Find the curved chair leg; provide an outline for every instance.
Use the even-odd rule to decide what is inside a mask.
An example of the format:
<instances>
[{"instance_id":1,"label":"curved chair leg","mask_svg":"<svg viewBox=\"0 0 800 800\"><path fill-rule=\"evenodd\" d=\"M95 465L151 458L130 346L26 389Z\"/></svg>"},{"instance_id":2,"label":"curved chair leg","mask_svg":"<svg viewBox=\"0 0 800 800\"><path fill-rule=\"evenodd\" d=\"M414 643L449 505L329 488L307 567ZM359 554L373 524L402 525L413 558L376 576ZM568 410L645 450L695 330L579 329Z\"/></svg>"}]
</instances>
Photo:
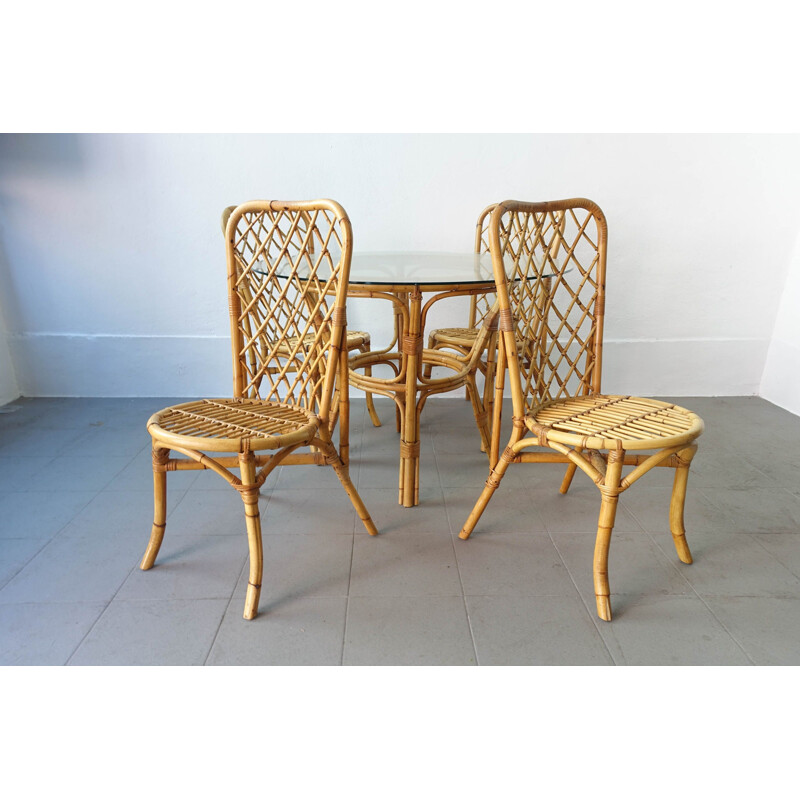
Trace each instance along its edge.
<instances>
[{"instance_id":1,"label":"curved chair leg","mask_svg":"<svg viewBox=\"0 0 800 800\"><path fill-rule=\"evenodd\" d=\"M598 522L598 527L594 553L593 573L597 612L598 616L605 621L611 621L610 590L608 578L608 556L618 501L619 485L624 458L624 451L610 451L608 457L608 465L604 483L601 489L602 499Z\"/></svg>"},{"instance_id":2,"label":"curved chair leg","mask_svg":"<svg viewBox=\"0 0 800 800\"><path fill-rule=\"evenodd\" d=\"M374 405L373 394L370 392L365 392L367 410L374 427L381 427L381 422ZM370 364L364 368L364 375L370 377L372 376L372 368ZM360 348L361 353L369 353L371 349L369 345L365 345Z\"/></svg>"},{"instance_id":3,"label":"curved chair leg","mask_svg":"<svg viewBox=\"0 0 800 800\"><path fill-rule=\"evenodd\" d=\"M430 379L432 372L432 363L428 363L423 365L422 374L425 379ZM435 344L435 339L432 333L428 338L428 342L427 349L431 350L438 349Z\"/></svg>"},{"instance_id":4,"label":"curved chair leg","mask_svg":"<svg viewBox=\"0 0 800 800\"><path fill-rule=\"evenodd\" d=\"M696 444L677 453L680 464L675 471L670 507L670 527L676 551L681 562L688 564L693 563L692 555L685 537L684 518L684 509L689 471L690 464L697 449Z\"/></svg>"},{"instance_id":5,"label":"curved chair leg","mask_svg":"<svg viewBox=\"0 0 800 800\"><path fill-rule=\"evenodd\" d=\"M239 453L239 459L241 471L241 480L244 487L252 487L241 491L242 499L244 503L249 551L249 579L243 615L244 619L251 620L256 616L259 603L263 570L263 550L259 509L258 505L259 495L259 489L255 484L256 478L255 457L252 452Z\"/></svg>"},{"instance_id":6,"label":"curved chair leg","mask_svg":"<svg viewBox=\"0 0 800 800\"><path fill-rule=\"evenodd\" d=\"M577 469L577 465L573 462L569 462L560 488L559 490L561 494L566 494L571 486L571 483ZM575 447L575 452L579 454L583 452L582 448Z\"/></svg>"},{"instance_id":7,"label":"curved chair leg","mask_svg":"<svg viewBox=\"0 0 800 800\"><path fill-rule=\"evenodd\" d=\"M459 534L459 538L466 540L471 534L495 491L499 486L508 466L512 461L513 457L509 446L501 455L496 466L491 471L483 490Z\"/></svg>"},{"instance_id":8,"label":"curved chair leg","mask_svg":"<svg viewBox=\"0 0 800 800\"><path fill-rule=\"evenodd\" d=\"M141 570L149 570L154 564L161 546L165 530L166 510L167 505L166 466L169 456L169 450L154 447L152 452L153 460L154 494L154 518L149 542L140 566Z\"/></svg>"},{"instance_id":9,"label":"curved chair leg","mask_svg":"<svg viewBox=\"0 0 800 800\"><path fill-rule=\"evenodd\" d=\"M567 467L561 486L559 490L561 494L566 494L569 489L577 468L576 464L570 462Z\"/></svg>"},{"instance_id":10,"label":"curved chair leg","mask_svg":"<svg viewBox=\"0 0 800 800\"><path fill-rule=\"evenodd\" d=\"M477 368L468 374L466 381L467 396L472 402L472 409L481 439L481 452L488 452L490 445L491 432L488 423L488 415L480 400L475 377Z\"/></svg>"},{"instance_id":11,"label":"curved chair leg","mask_svg":"<svg viewBox=\"0 0 800 800\"><path fill-rule=\"evenodd\" d=\"M319 448L325 454L326 462L332 466L349 497L365 528L370 535L377 535L378 531L355 487L349 474L349 470L344 464L332 444L319 442Z\"/></svg>"}]
</instances>

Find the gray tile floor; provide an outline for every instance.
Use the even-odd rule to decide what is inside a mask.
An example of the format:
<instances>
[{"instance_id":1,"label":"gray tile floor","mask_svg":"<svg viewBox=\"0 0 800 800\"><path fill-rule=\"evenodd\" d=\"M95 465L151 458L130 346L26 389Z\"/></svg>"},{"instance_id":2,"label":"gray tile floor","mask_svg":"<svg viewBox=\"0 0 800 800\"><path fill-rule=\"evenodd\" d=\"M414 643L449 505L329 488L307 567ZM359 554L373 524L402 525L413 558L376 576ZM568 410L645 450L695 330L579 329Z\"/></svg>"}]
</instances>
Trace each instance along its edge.
<instances>
[{"instance_id":1,"label":"gray tile floor","mask_svg":"<svg viewBox=\"0 0 800 800\"><path fill-rule=\"evenodd\" d=\"M703 415L707 425L692 472L685 521L695 564L679 563L666 525L671 472L656 470L623 495L611 549L610 572L614 621L606 624L595 617L591 572L593 541L600 496L580 472L567 496L557 493L563 468L557 465L513 465L469 542L456 537L488 474L468 405L461 399L431 400L423 413L421 506L409 510L397 506L397 442L392 407L378 403L384 427L372 428L362 401L353 401L351 472L382 535L370 538L359 524L331 469L320 467L279 468L262 493L265 569L259 617L249 623L241 619L247 575L247 551L241 500L219 477L207 472L170 473L168 529L156 568L144 574L137 567L149 534L152 510L149 440L143 424L151 412L179 399L20 399L16 411L0 414L0 664L7 665L615 665L800 665L800 419L759 398L738 398L672 398ZM296 486L314 487L311 497Z\"/></svg>"}]
</instances>

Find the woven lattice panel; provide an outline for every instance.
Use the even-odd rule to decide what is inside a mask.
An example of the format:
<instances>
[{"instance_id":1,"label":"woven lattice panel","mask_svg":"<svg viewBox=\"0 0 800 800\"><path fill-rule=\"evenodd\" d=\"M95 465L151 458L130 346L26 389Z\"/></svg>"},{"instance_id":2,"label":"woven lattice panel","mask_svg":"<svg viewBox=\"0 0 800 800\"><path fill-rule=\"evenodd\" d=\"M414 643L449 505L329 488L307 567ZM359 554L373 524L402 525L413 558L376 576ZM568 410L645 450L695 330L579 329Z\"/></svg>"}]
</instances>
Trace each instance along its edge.
<instances>
[{"instance_id":1,"label":"woven lattice panel","mask_svg":"<svg viewBox=\"0 0 800 800\"><path fill-rule=\"evenodd\" d=\"M501 220L500 238L508 256L514 260L517 280L509 283L509 298L515 326L523 391L527 411L552 399L585 395L592 390L596 360L598 311L602 314L602 301L600 289L601 241L597 222L591 212L579 207L563 210L532 212L514 211L506 213Z\"/></svg>"},{"instance_id":2,"label":"woven lattice panel","mask_svg":"<svg viewBox=\"0 0 800 800\"><path fill-rule=\"evenodd\" d=\"M244 212L237 221L231 243L234 271L230 279L232 309L239 338L236 356L240 364L241 378L237 394L248 397L293 402L310 409L319 408L329 350L334 299L342 275L345 232L338 215L328 208L299 209L267 208Z\"/></svg>"},{"instance_id":3,"label":"woven lattice panel","mask_svg":"<svg viewBox=\"0 0 800 800\"><path fill-rule=\"evenodd\" d=\"M489 232L489 223L494 206L490 206L482 212L477 224L476 235L475 252L481 254L490 254L488 230ZM489 314L496 299L494 292L489 292L484 294L476 295L473 300L474 306L474 321L473 328L480 328L483 324Z\"/></svg>"}]
</instances>

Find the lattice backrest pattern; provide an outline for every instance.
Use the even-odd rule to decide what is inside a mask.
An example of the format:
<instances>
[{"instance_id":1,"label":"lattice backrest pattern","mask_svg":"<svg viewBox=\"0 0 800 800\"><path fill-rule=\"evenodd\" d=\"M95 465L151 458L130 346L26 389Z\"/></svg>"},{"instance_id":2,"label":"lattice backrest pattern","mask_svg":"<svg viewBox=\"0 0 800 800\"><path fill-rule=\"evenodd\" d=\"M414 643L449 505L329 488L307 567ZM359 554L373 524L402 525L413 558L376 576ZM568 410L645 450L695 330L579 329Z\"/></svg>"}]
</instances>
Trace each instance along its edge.
<instances>
[{"instance_id":1,"label":"lattice backrest pattern","mask_svg":"<svg viewBox=\"0 0 800 800\"><path fill-rule=\"evenodd\" d=\"M472 296L470 305L469 328L478 328L485 322L491 310L496 298L494 294L490 292ZM490 254L489 239L489 222L491 218L491 213L495 207L494 203L485 209L478 218L476 229L475 248L474 252L478 254Z\"/></svg>"},{"instance_id":2,"label":"lattice backrest pattern","mask_svg":"<svg viewBox=\"0 0 800 800\"><path fill-rule=\"evenodd\" d=\"M509 367L516 372L524 407L514 413L527 412L550 400L586 395L600 390L600 384L607 228L602 211L590 200L578 199L533 204L510 201L500 204L492 216L490 238L498 251L503 250L513 261L518 280L505 282L493 249L495 276L503 285L498 285L502 328L514 327L515 353L509 353ZM503 314L504 307L512 314Z\"/></svg>"},{"instance_id":3,"label":"lattice backrest pattern","mask_svg":"<svg viewBox=\"0 0 800 800\"><path fill-rule=\"evenodd\" d=\"M291 402L327 415L345 328L345 304L352 246L350 223L342 207L331 200L305 202L256 201L239 206L230 214L226 229L228 280L234 367L234 396Z\"/></svg>"}]
</instances>

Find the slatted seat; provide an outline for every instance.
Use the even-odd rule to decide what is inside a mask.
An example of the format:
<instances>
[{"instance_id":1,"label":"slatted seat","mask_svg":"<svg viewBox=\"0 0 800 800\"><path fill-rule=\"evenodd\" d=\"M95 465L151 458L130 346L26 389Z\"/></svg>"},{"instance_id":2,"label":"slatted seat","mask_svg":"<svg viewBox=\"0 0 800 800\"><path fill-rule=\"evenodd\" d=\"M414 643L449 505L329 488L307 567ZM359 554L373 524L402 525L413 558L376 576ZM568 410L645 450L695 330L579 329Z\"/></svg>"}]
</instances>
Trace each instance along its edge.
<instances>
[{"instance_id":1,"label":"slatted seat","mask_svg":"<svg viewBox=\"0 0 800 800\"><path fill-rule=\"evenodd\" d=\"M346 341L348 350L353 349L357 349L365 345L369 345L371 340L369 332L348 330L346 333ZM298 337L288 337L285 344L283 346L286 351L292 350L298 341ZM309 334L303 338L306 346L310 345L314 339L314 334Z\"/></svg>"},{"instance_id":2,"label":"slatted seat","mask_svg":"<svg viewBox=\"0 0 800 800\"><path fill-rule=\"evenodd\" d=\"M643 450L668 447L694 440L703 430L702 420L692 412L678 406L647 398L598 394L590 396L558 400L542 405L525 418L525 425L541 439L587 449L610 449Z\"/></svg>"},{"instance_id":3,"label":"slatted seat","mask_svg":"<svg viewBox=\"0 0 800 800\"><path fill-rule=\"evenodd\" d=\"M329 199L310 202L255 201L227 211L225 228L228 274L228 297L232 336L234 391L231 398L197 400L168 407L151 416L146 426L152 438L155 510L149 543L140 566L145 571L153 567L165 533L168 471L209 468L226 480L243 497L249 552L249 578L243 618L254 619L258 608L263 568L259 490L277 465L321 463L333 467L368 533L378 533L349 475L346 450L349 421L346 298L352 246L350 222L341 206ZM333 420L338 412L340 451L332 443ZM169 457L172 450L185 458ZM310 452L296 453L299 448L310 448ZM239 478L230 471L239 468Z\"/></svg>"},{"instance_id":4,"label":"slatted seat","mask_svg":"<svg viewBox=\"0 0 800 800\"><path fill-rule=\"evenodd\" d=\"M152 437L165 444L222 452L242 452L249 450L277 449L285 446L310 443L316 434L319 423L315 415L302 408L276 402L242 398L206 399L173 406L156 413L148 420L147 428Z\"/></svg>"},{"instance_id":5,"label":"slatted seat","mask_svg":"<svg viewBox=\"0 0 800 800\"><path fill-rule=\"evenodd\" d=\"M459 535L467 540L512 462L563 462L569 464L560 491L566 494L579 467L599 488L601 501L594 555L594 582L598 617L611 621L608 555L619 495L655 467L669 467L675 470L669 513L670 527L678 558L687 565L693 561L686 539L683 516L689 469L704 425L700 417L685 408L653 399L623 395L603 395L600 390L605 299L607 224L601 209L590 200L580 199L538 203L505 202L497 205L490 216L488 236L498 298L499 334L489 478ZM510 384L513 406L512 431L506 447L500 454L501 414L506 371ZM514 281L507 280L504 259L514 262ZM524 452L531 447L548 448L556 453ZM623 476L623 466L633 467Z\"/></svg>"}]
</instances>

